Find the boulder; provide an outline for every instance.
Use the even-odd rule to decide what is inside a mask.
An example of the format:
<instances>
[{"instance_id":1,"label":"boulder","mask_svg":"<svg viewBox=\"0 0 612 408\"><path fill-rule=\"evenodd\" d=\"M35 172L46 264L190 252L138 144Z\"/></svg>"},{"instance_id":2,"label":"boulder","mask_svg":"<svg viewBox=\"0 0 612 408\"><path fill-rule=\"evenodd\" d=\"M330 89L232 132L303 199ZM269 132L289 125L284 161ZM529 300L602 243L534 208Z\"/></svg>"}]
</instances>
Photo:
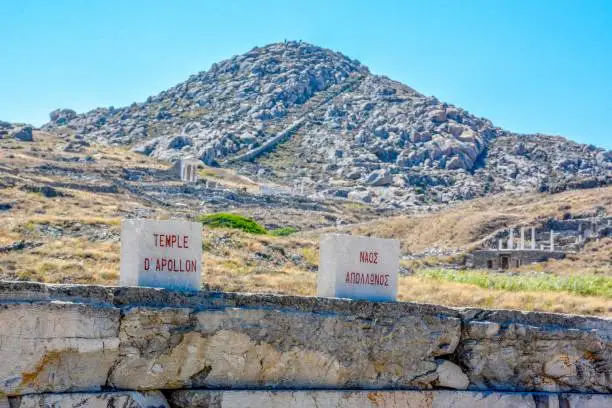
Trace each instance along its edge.
<instances>
[{"instance_id":1,"label":"boulder","mask_svg":"<svg viewBox=\"0 0 612 408\"><path fill-rule=\"evenodd\" d=\"M465 169L469 167L468 166L464 159L464 158L459 155L458 155L451 157L446 163L446 169L449 170Z\"/></svg>"},{"instance_id":2,"label":"boulder","mask_svg":"<svg viewBox=\"0 0 612 408\"><path fill-rule=\"evenodd\" d=\"M31 126L25 126L18 128L14 129L10 132L9 136L18 140L23 141L31 142L34 141L33 136L33 130Z\"/></svg>"},{"instance_id":3,"label":"boulder","mask_svg":"<svg viewBox=\"0 0 612 408\"><path fill-rule=\"evenodd\" d=\"M437 365L436 373L438 374L437 385L443 387L463 390L468 388L470 381L468 377L459 366L447 360L436 360Z\"/></svg>"},{"instance_id":4,"label":"boulder","mask_svg":"<svg viewBox=\"0 0 612 408\"><path fill-rule=\"evenodd\" d=\"M133 148L132 151L141 154L148 156L151 155L158 145L160 141L160 138L156 138L151 140L150 140L143 143Z\"/></svg>"},{"instance_id":5,"label":"boulder","mask_svg":"<svg viewBox=\"0 0 612 408\"><path fill-rule=\"evenodd\" d=\"M441 108L437 108L427 113L427 116L432 122L437 123L442 123L446 121L447 117L445 109Z\"/></svg>"},{"instance_id":6,"label":"boulder","mask_svg":"<svg viewBox=\"0 0 612 408\"><path fill-rule=\"evenodd\" d=\"M191 137L179 135L180 136L175 136L171 138L168 142L167 147L169 149L180 150L185 147L193 145L193 140Z\"/></svg>"},{"instance_id":7,"label":"boulder","mask_svg":"<svg viewBox=\"0 0 612 408\"><path fill-rule=\"evenodd\" d=\"M54 123L60 125L64 125L66 124L77 116L76 112L71 109L57 109L49 113L50 120Z\"/></svg>"},{"instance_id":8,"label":"boulder","mask_svg":"<svg viewBox=\"0 0 612 408\"><path fill-rule=\"evenodd\" d=\"M215 160L215 151L214 147L210 146L207 146L200 151L198 157L201 161L207 165L214 165L216 161Z\"/></svg>"},{"instance_id":9,"label":"boulder","mask_svg":"<svg viewBox=\"0 0 612 408\"><path fill-rule=\"evenodd\" d=\"M515 155L520 156L526 155L528 151L526 147L524 142L519 142L515 144L512 149L512 153Z\"/></svg>"},{"instance_id":10,"label":"boulder","mask_svg":"<svg viewBox=\"0 0 612 408\"><path fill-rule=\"evenodd\" d=\"M352 168L345 172L345 177L350 180L356 180L360 179L362 175L362 171L360 169L356 168Z\"/></svg>"},{"instance_id":11,"label":"boulder","mask_svg":"<svg viewBox=\"0 0 612 408\"><path fill-rule=\"evenodd\" d=\"M348 199L354 201L360 201L368 203L372 202L372 194L371 192L367 190L362 190L364 191L352 191L348 193Z\"/></svg>"},{"instance_id":12,"label":"boulder","mask_svg":"<svg viewBox=\"0 0 612 408\"><path fill-rule=\"evenodd\" d=\"M393 183L393 177L388 169L382 169L374 171L367 176L365 183L372 186L387 186Z\"/></svg>"}]
</instances>

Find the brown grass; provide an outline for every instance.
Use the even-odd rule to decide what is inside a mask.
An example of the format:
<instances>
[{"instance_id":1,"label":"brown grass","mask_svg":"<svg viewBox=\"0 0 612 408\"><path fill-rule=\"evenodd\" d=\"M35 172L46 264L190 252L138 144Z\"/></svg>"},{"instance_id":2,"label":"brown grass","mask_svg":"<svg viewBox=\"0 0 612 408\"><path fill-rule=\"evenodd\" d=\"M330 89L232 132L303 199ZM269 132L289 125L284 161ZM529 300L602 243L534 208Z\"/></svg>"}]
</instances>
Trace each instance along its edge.
<instances>
[{"instance_id":1,"label":"brown grass","mask_svg":"<svg viewBox=\"0 0 612 408\"><path fill-rule=\"evenodd\" d=\"M421 215L391 217L383 220L377 220L354 226L349 226L343 229L357 235L369 235L387 238L395 238L402 240L402 249L406 252L419 252L431 247L454 248L469 248L497 229L519 224L527 224L552 217L561 218L565 212L577 213L592 211L597 207L603 207L608 213L612 213L612 187L598 189L571 191L552 195L535 193L509 194L463 202L438 212Z\"/></svg>"},{"instance_id":2,"label":"brown grass","mask_svg":"<svg viewBox=\"0 0 612 408\"><path fill-rule=\"evenodd\" d=\"M0 253L0 279L34 280L48 282L98 283L113 285L118 283L120 243L109 240L98 241L68 234L58 238L40 233L40 225L49 225L69 231L77 223L104 227L118 233L120 218L146 208L151 218L164 219L177 216L177 212L155 207L127 194L95 194L74 190L61 190L70 196L53 198L23 191L18 187L0 188L0 202L10 202L15 207L6 213L0 213L0 247L22 240L42 245L30 249ZM568 192L555 195L529 194L511 194L461 203L436 213L412 216L400 216L346 227L340 230L357 234L399 238L404 251L417 252L435 246L443 248L467 248L496 229L518 223L528 223L552 217L560 217L566 212L577 213L591 211L599 205L612 213L612 188ZM214 289L233 291L286 293L312 296L316 291L316 273L318 262L318 241L321 230L297 234L287 237L255 236L236 231L218 230L204 230L204 282ZM400 277L399 299L463 307L469 306L591 314L608 316L612 315L612 305L610 299L588 296L579 296L564 292L516 292L486 289L470 284L432 280L419 276ZM584 251L560 261L551 261L540 265L525 267L525 271L536 269L562 275L591 274L609 274L612 269L612 239L588 244ZM57 153L57 141L40 133L39 143L31 144L4 140L0 141L0 164L17 168L38 166ZM82 154L96 154L97 162L91 166L116 169L127 163L131 166L138 163L151 167L168 165L115 147L92 147ZM278 212L262 208L244 210L259 220L284 226L306 216L297 210ZM234 187L257 188L252 182L237 175L232 170L205 168L202 174ZM369 209L360 204L339 203L342 213L357 219ZM432 257L402 264L415 268L424 268L440 262L452 262L451 258ZM27 182L30 173L24 171L9 176ZM308 217L325 217L321 212Z\"/></svg>"}]
</instances>

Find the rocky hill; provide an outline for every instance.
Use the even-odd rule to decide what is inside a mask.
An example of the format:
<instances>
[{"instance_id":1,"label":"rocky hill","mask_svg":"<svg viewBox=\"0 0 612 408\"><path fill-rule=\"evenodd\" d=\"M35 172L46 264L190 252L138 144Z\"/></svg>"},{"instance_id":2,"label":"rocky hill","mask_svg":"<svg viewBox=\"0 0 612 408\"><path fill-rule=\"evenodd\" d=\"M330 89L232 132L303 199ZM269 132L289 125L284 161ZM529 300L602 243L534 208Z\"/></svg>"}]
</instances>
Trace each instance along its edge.
<instances>
[{"instance_id":1,"label":"rocky hill","mask_svg":"<svg viewBox=\"0 0 612 408\"><path fill-rule=\"evenodd\" d=\"M258 48L213 65L209 70L192 76L186 81L143 102L120 108L100 108L80 115L67 108L54 111L44 130L73 135L91 142L127 145L139 153L170 161L183 157L196 157L209 165L235 168L241 173L288 186L300 185L300 190L310 195L351 198L383 207L413 207L473 198L503 191L527 190L556 191L612 184L612 152L572 142L560 137L515 134L496 127L488 120L476 117L465 110L424 95L396 81L370 73L366 66L339 53L301 42L284 42Z\"/></svg>"}]
</instances>

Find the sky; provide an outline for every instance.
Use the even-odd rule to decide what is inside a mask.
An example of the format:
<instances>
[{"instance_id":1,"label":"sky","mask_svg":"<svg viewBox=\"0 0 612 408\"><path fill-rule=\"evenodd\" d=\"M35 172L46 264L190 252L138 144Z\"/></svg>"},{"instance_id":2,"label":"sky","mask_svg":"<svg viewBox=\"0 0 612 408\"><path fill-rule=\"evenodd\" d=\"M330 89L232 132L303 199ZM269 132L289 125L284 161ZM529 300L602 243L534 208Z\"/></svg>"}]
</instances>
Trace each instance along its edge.
<instances>
[{"instance_id":1,"label":"sky","mask_svg":"<svg viewBox=\"0 0 612 408\"><path fill-rule=\"evenodd\" d=\"M83 112L101 106L123 106L142 101L188 78L191 74L208 69L212 63L246 52L254 47L285 40L301 40L338 51L367 65L372 72L400 81L423 93L464 108L475 115L488 118L496 125L515 132L559 134L580 142L612 149L612 0L421 1L343 1L339 0L277 1L98 0L78 1L56 0L0 0L0 120L40 125L47 121L49 112L59 107Z\"/></svg>"}]
</instances>

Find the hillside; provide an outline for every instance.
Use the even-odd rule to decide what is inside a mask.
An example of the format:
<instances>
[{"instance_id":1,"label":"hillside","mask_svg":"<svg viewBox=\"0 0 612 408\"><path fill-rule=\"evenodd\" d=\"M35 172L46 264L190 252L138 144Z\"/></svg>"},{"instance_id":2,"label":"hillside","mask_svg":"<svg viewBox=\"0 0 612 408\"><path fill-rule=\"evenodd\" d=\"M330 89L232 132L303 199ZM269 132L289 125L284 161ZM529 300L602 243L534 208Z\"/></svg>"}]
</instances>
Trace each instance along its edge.
<instances>
[{"instance_id":1,"label":"hillside","mask_svg":"<svg viewBox=\"0 0 612 408\"><path fill-rule=\"evenodd\" d=\"M612 238L588 241L581 252L571 254L564 260L524 267L510 274L493 274L509 281L484 284L478 272L447 276L433 268L459 265L465 253L497 231L521 223L544 226L551 221L612 213L612 187L558 193L504 194L468 201L427 213L395 215L382 212L371 204L321 198L294 197L290 195L268 196L259 192L257 183L230 170L207 167L200 169L201 183L186 185L165 174L168 164L119 147L80 144L72 137L33 131L33 142L0 138L0 279L40 281L54 283L91 283L116 284L119 275L120 223L122 218L143 217L157 219L193 219L204 213L227 211L250 216L270 230L291 226L299 231L289 236L252 235L236 230L204 228L204 280L210 288L234 291L251 291L314 295L318 260L318 241L321 233L337 231L399 238L403 255L399 296L401 300L412 300L458 306L498 307L605 315L612 314Z\"/></svg>"},{"instance_id":2,"label":"hillside","mask_svg":"<svg viewBox=\"0 0 612 408\"><path fill-rule=\"evenodd\" d=\"M306 193L329 197L342 197L373 204L382 208L417 208L453 202L508 191L558 191L612 184L612 152L546 135L519 135L496 127L488 120L479 118L460 108L423 95L409 87L385 77L372 74L366 66L339 53L301 42L285 42L258 48L213 65L209 70L194 75L184 82L144 101L121 108L101 108L82 114L66 109L54 111L44 130L81 137L90 142L127 146L144 155L163 160L174 160L181 157L197 157L207 165L233 168L240 174L290 187L298 184Z\"/></svg>"}]
</instances>

